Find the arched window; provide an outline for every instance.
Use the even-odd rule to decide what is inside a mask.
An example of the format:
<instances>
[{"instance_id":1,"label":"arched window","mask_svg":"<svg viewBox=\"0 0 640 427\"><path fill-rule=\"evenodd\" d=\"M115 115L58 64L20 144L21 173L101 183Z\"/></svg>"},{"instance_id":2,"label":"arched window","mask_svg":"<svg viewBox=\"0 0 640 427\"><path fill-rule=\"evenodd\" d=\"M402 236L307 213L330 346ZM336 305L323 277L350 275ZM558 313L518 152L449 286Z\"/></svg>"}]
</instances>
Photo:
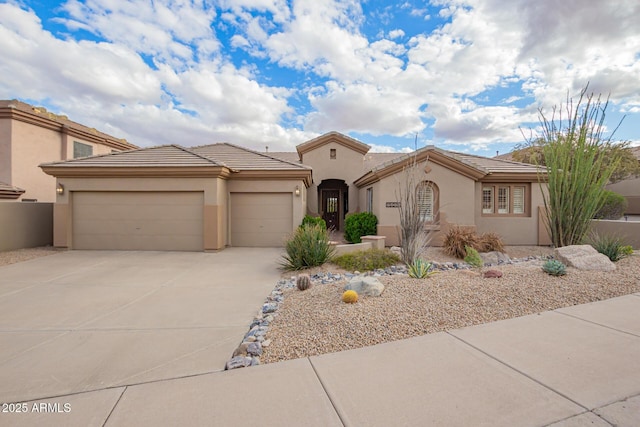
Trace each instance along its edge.
<instances>
[{"instance_id":1,"label":"arched window","mask_svg":"<svg viewBox=\"0 0 640 427\"><path fill-rule=\"evenodd\" d=\"M436 185L432 182L428 181L424 181L418 185L416 199L421 220L433 222L438 213L438 190Z\"/></svg>"}]
</instances>

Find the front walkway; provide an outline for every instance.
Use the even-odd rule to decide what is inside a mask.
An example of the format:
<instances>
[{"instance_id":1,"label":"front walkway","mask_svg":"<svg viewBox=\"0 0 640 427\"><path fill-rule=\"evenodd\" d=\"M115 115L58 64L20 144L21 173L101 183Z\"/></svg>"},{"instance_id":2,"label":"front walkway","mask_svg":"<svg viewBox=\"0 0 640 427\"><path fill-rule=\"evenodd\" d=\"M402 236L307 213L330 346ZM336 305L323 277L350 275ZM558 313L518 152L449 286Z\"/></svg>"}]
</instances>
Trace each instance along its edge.
<instances>
[{"instance_id":1,"label":"front walkway","mask_svg":"<svg viewBox=\"0 0 640 427\"><path fill-rule=\"evenodd\" d=\"M479 425L502 426L636 426L640 424L640 293L599 302L399 341L353 350L249 368L112 388L49 399L46 403L69 404L72 412L65 414L0 414L0 424L130 426L182 425L347 426L472 426Z\"/></svg>"}]
</instances>

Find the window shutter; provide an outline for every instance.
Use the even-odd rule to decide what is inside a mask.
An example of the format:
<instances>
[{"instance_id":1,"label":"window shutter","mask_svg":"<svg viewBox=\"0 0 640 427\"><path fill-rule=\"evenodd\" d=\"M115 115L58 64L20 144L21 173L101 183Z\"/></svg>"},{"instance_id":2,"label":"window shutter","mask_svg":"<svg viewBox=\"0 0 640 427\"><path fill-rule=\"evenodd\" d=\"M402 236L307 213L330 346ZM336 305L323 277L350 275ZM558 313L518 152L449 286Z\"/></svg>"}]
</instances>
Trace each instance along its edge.
<instances>
[{"instance_id":1,"label":"window shutter","mask_svg":"<svg viewBox=\"0 0 640 427\"><path fill-rule=\"evenodd\" d=\"M434 204L433 189L430 185L426 184L422 184L419 188L417 200L419 210L420 218L427 221L432 221L434 213L433 210Z\"/></svg>"},{"instance_id":2,"label":"window shutter","mask_svg":"<svg viewBox=\"0 0 640 427\"><path fill-rule=\"evenodd\" d=\"M513 214L525 214L525 188L521 186L517 186L513 188Z\"/></svg>"}]
</instances>

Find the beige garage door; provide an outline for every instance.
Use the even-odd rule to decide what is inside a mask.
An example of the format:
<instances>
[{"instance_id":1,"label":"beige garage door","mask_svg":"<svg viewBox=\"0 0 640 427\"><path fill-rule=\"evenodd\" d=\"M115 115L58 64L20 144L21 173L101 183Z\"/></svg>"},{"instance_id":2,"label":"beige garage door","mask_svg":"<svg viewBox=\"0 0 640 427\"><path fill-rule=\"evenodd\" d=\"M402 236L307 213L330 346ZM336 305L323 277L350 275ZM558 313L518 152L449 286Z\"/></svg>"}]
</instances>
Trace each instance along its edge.
<instances>
[{"instance_id":1,"label":"beige garage door","mask_svg":"<svg viewBox=\"0 0 640 427\"><path fill-rule=\"evenodd\" d=\"M283 246L283 240L292 230L293 217L292 210L292 193L231 193L230 209L231 239L231 246L266 247L278 247Z\"/></svg>"},{"instance_id":2,"label":"beige garage door","mask_svg":"<svg viewBox=\"0 0 640 427\"><path fill-rule=\"evenodd\" d=\"M156 250L203 251L203 192L74 192L72 196L73 210L73 227L72 248L77 249L122 250Z\"/></svg>"}]
</instances>

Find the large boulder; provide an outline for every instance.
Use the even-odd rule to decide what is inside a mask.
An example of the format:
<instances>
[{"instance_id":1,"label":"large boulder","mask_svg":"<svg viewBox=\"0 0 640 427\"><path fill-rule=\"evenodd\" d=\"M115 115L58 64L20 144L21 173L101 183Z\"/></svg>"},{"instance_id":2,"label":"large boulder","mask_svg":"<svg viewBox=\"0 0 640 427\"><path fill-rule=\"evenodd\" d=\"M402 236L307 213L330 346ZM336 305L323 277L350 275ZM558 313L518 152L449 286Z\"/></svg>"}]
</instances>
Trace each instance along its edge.
<instances>
[{"instance_id":1,"label":"large boulder","mask_svg":"<svg viewBox=\"0 0 640 427\"><path fill-rule=\"evenodd\" d=\"M568 266L581 270L604 271L612 271L616 269L615 264L605 255L598 252L591 245L574 245L557 248L554 251L554 257Z\"/></svg>"},{"instance_id":2,"label":"large boulder","mask_svg":"<svg viewBox=\"0 0 640 427\"><path fill-rule=\"evenodd\" d=\"M349 290L353 290L360 296L380 296L384 290L384 286L377 278L368 276L356 276L350 280L344 288L345 291Z\"/></svg>"}]
</instances>

